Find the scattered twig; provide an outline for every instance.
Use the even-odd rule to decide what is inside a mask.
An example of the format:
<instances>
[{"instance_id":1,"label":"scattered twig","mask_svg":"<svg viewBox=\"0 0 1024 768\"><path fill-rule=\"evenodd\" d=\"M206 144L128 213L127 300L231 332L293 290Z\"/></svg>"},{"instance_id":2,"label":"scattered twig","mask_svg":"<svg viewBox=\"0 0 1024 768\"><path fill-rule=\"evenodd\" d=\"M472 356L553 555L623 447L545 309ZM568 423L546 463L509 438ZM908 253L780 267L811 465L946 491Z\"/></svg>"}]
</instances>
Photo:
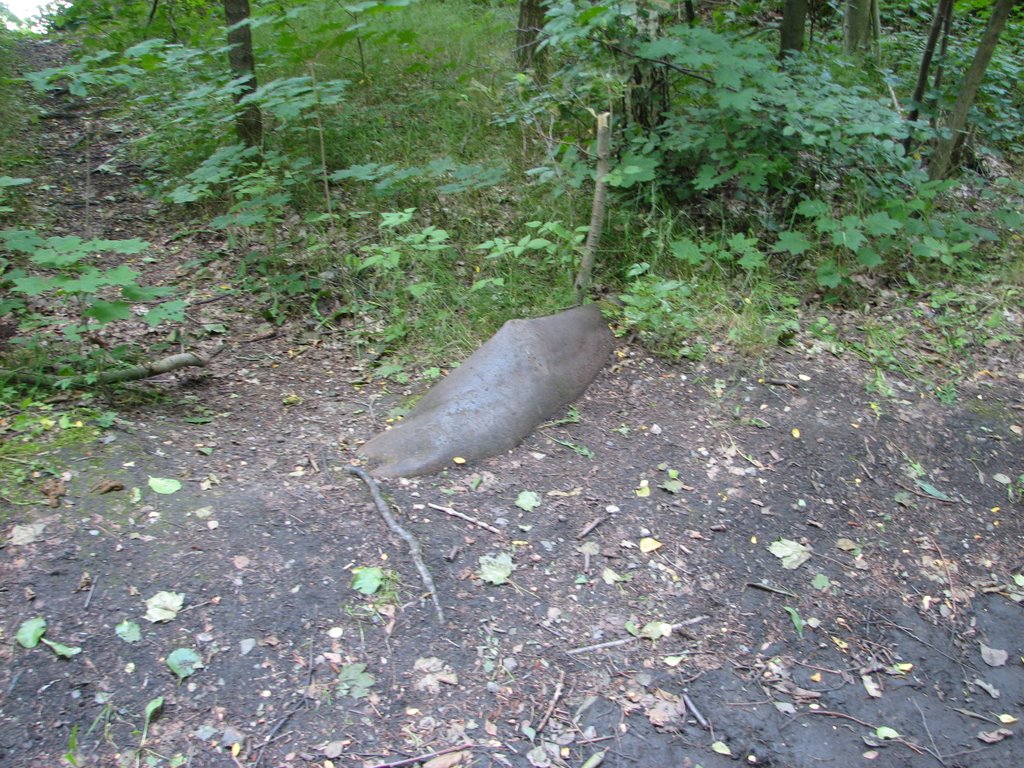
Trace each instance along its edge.
<instances>
[{"instance_id":1,"label":"scattered twig","mask_svg":"<svg viewBox=\"0 0 1024 768\"><path fill-rule=\"evenodd\" d=\"M395 761L379 763L368 768L399 768L421 762L425 762L436 757L458 751L480 748L480 746L475 744L464 744L460 745L456 745L439 750Z\"/></svg>"},{"instance_id":2,"label":"scattered twig","mask_svg":"<svg viewBox=\"0 0 1024 768\"><path fill-rule=\"evenodd\" d=\"M801 381L793 380L777 378L766 378L761 381L767 385L785 387L800 388Z\"/></svg>"},{"instance_id":3,"label":"scattered twig","mask_svg":"<svg viewBox=\"0 0 1024 768\"><path fill-rule=\"evenodd\" d=\"M622 646L635 642L640 639L639 636L631 636L626 638L570 649L566 651L567 654L572 655L580 654L602 649ZM710 617L706 615L700 615L679 623L671 625L672 632L707 620Z\"/></svg>"},{"instance_id":4,"label":"scattered twig","mask_svg":"<svg viewBox=\"0 0 1024 768\"><path fill-rule=\"evenodd\" d=\"M565 671L560 669L559 677L553 695L543 716L536 727L535 732L539 734L547 724L563 692L565 676Z\"/></svg>"},{"instance_id":5,"label":"scattered twig","mask_svg":"<svg viewBox=\"0 0 1024 768\"><path fill-rule=\"evenodd\" d=\"M409 548L411 557L424 585L427 589L434 604L436 615L439 623L444 624L445 620L444 613L434 582L423 560L421 547L417 539L397 522L391 513L381 493L378 483L362 468L349 466L345 468L348 474L352 475L362 480L369 490L377 509L390 529L405 541ZM325 469L328 467L325 461Z\"/></svg>"},{"instance_id":6,"label":"scattered twig","mask_svg":"<svg viewBox=\"0 0 1024 768\"><path fill-rule=\"evenodd\" d=\"M306 702L310 697L310 690L312 685L313 671L313 643L311 638L309 645L307 661L307 678L302 697L280 717L261 744L253 768L259 768L262 762L266 748L276 739L279 731Z\"/></svg>"},{"instance_id":7,"label":"scattered twig","mask_svg":"<svg viewBox=\"0 0 1024 768\"><path fill-rule=\"evenodd\" d=\"M685 692L682 693L683 700L689 712L693 714L699 725L706 730L711 730L710 724L697 707L689 695Z\"/></svg>"},{"instance_id":8,"label":"scattered twig","mask_svg":"<svg viewBox=\"0 0 1024 768\"><path fill-rule=\"evenodd\" d=\"M609 516L605 515L594 519L588 523L577 533L575 538L578 540L585 538L590 533L600 525L607 520Z\"/></svg>"},{"instance_id":9,"label":"scattered twig","mask_svg":"<svg viewBox=\"0 0 1024 768\"><path fill-rule=\"evenodd\" d=\"M798 599L798 595L784 589L776 587L760 582L747 582L745 586L757 589Z\"/></svg>"},{"instance_id":10,"label":"scattered twig","mask_svg":"<svg viewBox=\"0 0 1024 768\"><path fill-rule=\"evenodd\" d=\"M490 532L501 535L501 531L497 528L485 522L460 512L450 507L446 507L432 503L428 503L427 506L438 511L440 511L451 516L459 518L474 524Z\"/></svg>"},{"instance_id":11,"label":"scattered twig","mask_svg":"<svg viewBox=\"0 0 1024 768\"><path fill-rule=\"evenodd\" d=\"M877 730L877 726L853 716L845 713L827 710L809 710L803 714L812 715L820 715L849 720L854 722L873 731ZM900 743L907 747L917 754L932 754L913 742L907 740L902 738L897 739L893 739L896 743Z\"/></svg>"},{"instance_id":12,"label":"scattered twig","mask_svg":"<svg viewBox=\"0 0 1024 768\"><path fill-rule=\"evenodd\" d=\"M83 610L88 610L98 581L98 577L91 580L90 587L83 605Z\"/></svg>"},{"instance_id":13,"label":"scattered twig","mask_svg":"<svg viewBox=\"0 0 1024 768\"><path fill-rule=\"evenodd\" d=\"M929 751L932 756L936 758L941 765L947 765L939 749L931 732L925 715L916 699L912 699L913 704L918 711L920 715L925 732L931 744L932 749Z\"/></svg>"}]
</instances>

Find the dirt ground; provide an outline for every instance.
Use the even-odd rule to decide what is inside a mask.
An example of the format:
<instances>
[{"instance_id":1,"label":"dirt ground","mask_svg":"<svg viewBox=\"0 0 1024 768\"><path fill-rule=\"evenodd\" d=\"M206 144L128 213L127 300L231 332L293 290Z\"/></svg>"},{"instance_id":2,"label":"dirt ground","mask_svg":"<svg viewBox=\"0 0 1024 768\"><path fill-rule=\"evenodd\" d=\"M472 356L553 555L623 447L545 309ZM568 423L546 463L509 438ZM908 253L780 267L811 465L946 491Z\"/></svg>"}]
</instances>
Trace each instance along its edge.
<instances>
[{"instance_id":1,"label":"dirt ground","mask_svg":"<svg viewBox=\"0 0 1024 768\"><path fill-rule=\"evenodd\" d=\"M188 260L212 243L178 238L146 212L153 204L133 192L139 170L120 160L115 173L94 173L93 234L149 239L158 260L137 267L188 288L191 324L224 324L230 342L211 364L132 386L163 393L157 405L120 407L120 421L93 444L61 456L63 492L56 504L9 508L0 567L0 764L14 768L49 766L451 766L775 766L998 767L1024 765L1024 522L1017 478L1024 470L1024 370L1020 345L981 348L952 405L941 403L918 382L889 374L881 391L872 367L805 334L763 361L741 360L715 349L705 362L667 366L624 340L569 419L541 428L508 455L381 487L399 523L418 541L445 617L441 624L406 542L387 527L364 484L346 473L361 443L384 427L390 411L427 384L400 386L372 379L341 333L312 336L299 323L264 335L246 310L227 301L201 303L216 276L198 280ZM90 108L52 101L45 121L54 197L36 202L54 215L53 234L72 233L80 224L84 161L79 143ZM24 621L46 618L45 639L82 650L66 659L44 643L27 650L14 639ZM116 152L121 134L99 122L91 158L94 169ZM352 588L358 568L381 568L385 584L372 596ZM157 622L147 620L147 601L164 591L184 598ZM178 479L178 492L156 493L149 478ZM836 313L832 319L853 329L857 317Z\"/></svg>"}]
</instances>

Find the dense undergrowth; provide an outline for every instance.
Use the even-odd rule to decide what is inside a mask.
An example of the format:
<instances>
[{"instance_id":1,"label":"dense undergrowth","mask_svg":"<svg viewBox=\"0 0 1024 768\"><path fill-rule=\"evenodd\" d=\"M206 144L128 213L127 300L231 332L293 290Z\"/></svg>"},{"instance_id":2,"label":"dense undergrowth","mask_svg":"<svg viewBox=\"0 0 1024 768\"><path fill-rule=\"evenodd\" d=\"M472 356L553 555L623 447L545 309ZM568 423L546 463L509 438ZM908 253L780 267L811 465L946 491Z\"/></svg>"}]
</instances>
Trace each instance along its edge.
<instances>
[{"instance_id":1,"label":"dense undergrowth","mask_svg":"<svg viewBox=\"0 0 1024 768\"><path fill-rule=\"evenodd\" d=\"M407 359L439 359L476 344L509 317L542 314L568 305L593 190L593 113L611 110L615 135L611 191L592 294L605 298L610 320L661 356L694 358L731 346L750 356L803 335L828 336L827 308L885 305L900 322L874 337L879 365L899 364L902 322L916 318L943 343L940 351L952 365L974 344L1020 336L1021 266L1021 91L1011 85L1024 69L1020 18L1012 19L975 107L956 178L929 181L925 166L930 146L976 44L985 16L959 4L941 84L930 92L919 121L908 124L905 113L931 8L916 0L893 9L876 58L852 61L838 50L840 19L821 17L810 49L779 64L770 11L721 5L690 26L655 4L551 3L541 72L515 70L515 8L504 2L254 3L252 26L259 88L251 95L228 68L220 4L195 1L164 6L147 22L152 3L85 0L54 16L54 29L78 47L76 62L28 78L39 89L65 88L71 98L122 102L136 138L124 150L147 169L148 192L183 231L214 230L235 259L231 289L256 297L257 309L273 324L300 317L318 328L341 328L395 373ZM17 183L33 174L22 150L0 156L4 187L0 313L23 329L4 351L7 367L96 368L119 362L80 343L91 328L128 319L137 303L148 302L147 323L184 326L184 295L142 284L134 269L94 266L97 253L140 253L147 243L51 237L45 212L20 208ZM235 138L234 117L248 103L258 104L264 120L263 143L249 148ZM41 311L39 298L72 299L80 314L57 326ZM0 134L20 132L29 104L5 113ZM41 336L48 336L46 356L37 355Z\"/></svg>"}]
</instances>

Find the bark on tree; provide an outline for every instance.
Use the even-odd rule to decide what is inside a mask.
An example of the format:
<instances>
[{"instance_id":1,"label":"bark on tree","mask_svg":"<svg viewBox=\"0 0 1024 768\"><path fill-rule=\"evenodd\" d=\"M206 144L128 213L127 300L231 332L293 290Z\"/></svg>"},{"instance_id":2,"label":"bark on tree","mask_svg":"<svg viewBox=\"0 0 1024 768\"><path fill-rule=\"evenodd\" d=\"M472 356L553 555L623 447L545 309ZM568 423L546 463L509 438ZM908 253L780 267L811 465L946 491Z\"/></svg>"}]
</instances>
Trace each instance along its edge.
<instances>
[{"instance_id":1,"label":"bark on tree","mask_svg":"<svg viewBox=\"0 0 1024 768\"><path fill-rule=\"evenodd\" d=\"M780 29L781 35L780 51L779 58L783 60L788 52L802 52L804 47L805 31L809 4L808 0L784 0L783 15Z\"/></svg>"},{"instance_id":2,"label":"bark on tree","mask_svg":"<svg viewBox=\"0 0 1024 768\"><path fill-rule=\"evenodd\" d=\"M541 40L541 31L544 25L547 6L545 0L520 0L516 40L515 59L517 66L520 70L532 70L536 73L542 73L545 56L543 49L538 47Z\"/></svg>"},{"instance_id":3,"label":"bark on tree","mask_svg":"<svg viewBox=\"0 0 1024 768\"><path fill-rule=\"evenodd\" d=\"M249 0L224 0L225 19L228 27L227 38L230 48L228 54L230 68L235 78L247 78L240 92L234 94L236 104L247 95L256 91L255 59L250 25L246 23L250 17ZM263 134L262 115L258 104L251 102L239 109L236 115L236 130L239 140L248 147L258 147L262 145Z\"/></svg>"},{"instance_id":4,"label":"bark on tree","mask_svg":"<svg viewBox=\"0 0 1024 768\"><path fill-rule=\"evenodd\" d=\"M1011 11L1021 0L996 0L986 29L980 42L971 65L961 82L956 100L946 121L944 136L939 138L929 162L929 177L933 180L946 178L953 164L953 155L963 138L969 110L973 104L978 90L983 80L997 44Z\"/></svg>"},{"instance_id":5,"label":"bark on tree","mask_svg":"<svg viewBox=\"0 0 1024 768\"><path fill-rule=\"evenodd\" d=\"M878 0L846 0L843 21L845 50L848 55L862 55L868 53L877 37L877 32Z\"/></svg>"},{"instance_id":6,"label":"bark on tree","mask_svg":"<svg viewBox=\"0 0 1024 768\"><path fill-rule=\"evenodd\" d=\"M632 67L632 73L626 87L624 112L631 123L640 127L647 133L663 124L669 106L669 88L668 69L659 62L637 59ZM656 40L661 36L664 19L662 12L651 6L643 13L637 13L634 17L638 40Z\"/></svg>"},{"instance_id":7,"label":"bark on tree","mask_svg":"<svg viewBox=\"0 0 1024 768\"><path fill-rule=\"evenodd\" d=\"M911 108L907 118L908 122L912 123L917 121L920 115L920 109L924 99L931 65L940 34L952 12L953 6L953 0L939 0L925 45L914 90L911 101ZM909 132L904 144L905 150L909 153L911 146L911 136Z\"/></svg>"}]
</instances>

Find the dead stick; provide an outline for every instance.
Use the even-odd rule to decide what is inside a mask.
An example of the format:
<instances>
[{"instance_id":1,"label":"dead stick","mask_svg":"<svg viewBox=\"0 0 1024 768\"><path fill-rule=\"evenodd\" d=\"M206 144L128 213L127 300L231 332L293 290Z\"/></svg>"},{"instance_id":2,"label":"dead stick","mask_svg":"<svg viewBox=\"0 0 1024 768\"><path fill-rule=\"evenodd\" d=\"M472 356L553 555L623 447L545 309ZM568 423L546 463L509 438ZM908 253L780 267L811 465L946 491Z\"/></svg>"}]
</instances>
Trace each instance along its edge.
<instances>
[{"instance_id":1,"label":"dead stick","mask_svg":"<svg viewBox=\"0 0 1024 768\"><path fill-rule=\"evenodd\" d=\"M845 713L826 710L808 710L805 714L810 714L827 716L849 720L873 730L877 730L877 726L871 724L853 716ZM926 752L923 748L918 745L903 738L893 740L906 746L917 754L925 754Z\"/></svg>"},{"instance_id":2,"label":"dead stick","mask_svg":"<svg viewBox=\"0 0 1024 768\"><path fill-rule=\"evenodd\" d=\"M471 744L464 744L445 748L440 750L404 759L391 762L379 763L369 768L399 768L421 762L425 762L435 757L458 751L477 748L477 745Z\"/></svg>"},{"instance_id":3,"label":"dead stick","mask_svg":"<svg viewBox=\"0 0 1024 768\"><path fill-rule=\"evenodd\" d=\"M97 579L92 579L89 590L83 606L83 610L88 610L91 603L98 579L98 576Z\"/></svg>"},{"instance_id":4,"label":"dead stick","mask_svg":"<svg viewBox=\"0 0 1024 768\"><path fill-rule=\"evenodd\" d=\"M588 523L577 533L575 538L578 540L585 538L590 533L609 518L607 515L596 518Z\"/></svg>"},{"instance_id":5,"label":"dead stick","mask_svg":"<svg viewBox=\"0 0 1024 768\"><path fill-rule=\"evenodd\" d=\"M710 730L710 725L692 700L685 691L683 694L683 700L687 708L693 715L702 728L706 730Z\"/></svg>"},{"instance_id":6,"label":"dead stick","mask_svg":"<svg viewBox=\"0 0 1024 768\"><path fill-rule=\"evenodd\" d=\"M77 388L126 382L155 376L189 366L204 367L225 348L223 344L206 355L188 352L172 355L153 362L136 365L126 369L101 372L95 375L89 374L62 376L38 373L0 369L0 380L5 379L19 383L41 386Z\"/></svg>"},{"instance_id":7,"label":"dead stick","mask_svg":"<svg viewBox=\"0 0 1024 768\"><path fill-rule=\"evenodd\" d=\"M553 695L544 714L535 730L538 734L543 730L550 718L562 694L564 685L565 674L565 670L560 670L559 678Z\"/></svg>"},{"instance_id":8,"label":"dead stick","mask_svg":"<svg viewBox=\"0 0 1024 768\"><path fill-rule=\"evenodd\" d=\"M440 624L444 624L445 620L444 613L434 582L423 560L421 547L417 539L397 522L392 515L376 481L361 467L346 467L347 473L356 477L363 481L368 488L378 511L384 519L389 528L406 542L409 548L411 557L425 586L429 593L434 604L437 618Z\"/></svg>"},{"instance_id":9,"label":"dead stick","mask_svg":"<svg viewBox=\"0 0 1024 768\"><path fill-rule=\"evenodd\" d=\"M426 505L431 508L445 513L451 516L459 518L474 524L490 532L501 535L501 531L495 527L485 522L460 512L450 507L446 507L432 503Z\"/></svg>"},{"instance_id":10,"label":"dead stick","mask_svg":"<svg viewBox=\"0 0 1024 768\"><path fill-rule=\"evenodd\" d=\"M580 654L602 649L626 645L641 639L637 636L631 636L629 637L620 639L592 645L567 650L566 653L570 655ZM706 621L709 617L705 615L701 615L687 620L683 622L671 625L672 631L677 631L682 628Z\"/></svg>"}]
</instances>

